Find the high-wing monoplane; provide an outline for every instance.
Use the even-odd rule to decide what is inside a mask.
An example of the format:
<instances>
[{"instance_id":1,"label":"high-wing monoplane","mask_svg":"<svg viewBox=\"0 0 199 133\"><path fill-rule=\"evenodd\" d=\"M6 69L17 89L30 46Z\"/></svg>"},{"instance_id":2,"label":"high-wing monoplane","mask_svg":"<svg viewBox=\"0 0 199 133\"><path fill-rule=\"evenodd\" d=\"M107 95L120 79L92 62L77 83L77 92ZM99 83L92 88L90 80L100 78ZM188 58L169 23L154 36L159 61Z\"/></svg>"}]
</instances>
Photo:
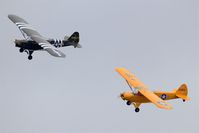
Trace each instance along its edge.
<instances>
[{"instance_id":1,"label":"high-wing monoplane","mask_svg":"<svg viewBox=\"0 0 199 133\"><path fill-rule=\"evenodd\" d=\"M164 100L167 100L181 98L185 103L185 100L189 100L190 98L186 95L188 95L188 89L186 84L182 84L178 89L174 89L173 91L169 92L153 91L155 92L150 91L143 83L139 81L137 77L124 68L116 68L116 71L125 79L131 90L131 91L121 93L120 96L123 100L127 101L126 104L129 105L133 104L135 108L135 112L139 112L139 106L143 103L150 103L150 102L154 104L158 107L164 109L172 109L172 106L168 103Z\"/></svg>"},{"instance_id":2,"label":"high-wing monoplane","mask_svg":"<svg viewBox=\"0 0 199 133\"><path fill-rule=\"evenodd\" d=\"M78 32L74 32L69 38L69 36L65 36L63 40L53 39L49 39L44 37L37 32L28 22L21 18L15 15L8 15L8 17L12 22L16 24L17 28L18 27L22 34L25 39L23 39L19 40L15 39L15 45L20 48L19 51L22 52L26 52L28 55L28 59L31 60L32 58L32 54L33 52L38 50L42 50L46 51L53 56L58 57L65 57L65 54L58 50L59 47L72 46L74 46L74 48L81 48L81 46L79 43L79 34Z\"/></svg>"}]
</instances>

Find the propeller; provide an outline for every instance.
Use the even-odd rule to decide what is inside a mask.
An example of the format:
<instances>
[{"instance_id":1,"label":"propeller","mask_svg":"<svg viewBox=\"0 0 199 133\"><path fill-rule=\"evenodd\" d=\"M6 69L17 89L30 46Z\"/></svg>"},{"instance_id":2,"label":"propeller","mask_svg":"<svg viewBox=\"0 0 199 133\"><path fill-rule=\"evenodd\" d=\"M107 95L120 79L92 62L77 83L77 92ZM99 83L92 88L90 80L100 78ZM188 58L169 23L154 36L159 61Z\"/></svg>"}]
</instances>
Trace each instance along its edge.
<instances>
[{"instance_id":1,"label":"propeller","mask_svg":"<svg viewBox=\"0 0 199 133\"><path fill-rule=\"evenodd\" d=\"M124 101L123 97L124 99L124 94L123 93L119 93L121 94L117 96L119 99L123 99Z\"/></svg>"},{"instance_id":2,"label":"propeller","mask_svg":"<svg viewBox=\"0 0 199 133\"><path fill-rule=\"evenodd\" d=\"M120 93L117 97L117 98L121 98L122 93Z\"/></svg>"},{"instance_id":3,"label":"propeller","mask_svg":"<svg viewBox=\"0 0 199 133\"><path fill-rule=\"evenodd\" d=\"M120 95L120 99L121 97L123 100L124 94L122 92Z\"/></svg>"}]
</instances>

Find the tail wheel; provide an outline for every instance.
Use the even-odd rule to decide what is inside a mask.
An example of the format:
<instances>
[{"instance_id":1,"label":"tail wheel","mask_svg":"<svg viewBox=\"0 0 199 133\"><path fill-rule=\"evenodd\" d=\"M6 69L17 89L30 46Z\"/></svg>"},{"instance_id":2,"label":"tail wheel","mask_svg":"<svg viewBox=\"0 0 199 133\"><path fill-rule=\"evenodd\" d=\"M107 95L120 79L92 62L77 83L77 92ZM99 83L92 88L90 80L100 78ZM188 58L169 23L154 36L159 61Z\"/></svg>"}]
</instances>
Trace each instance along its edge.
<instances>
[{"instance_id":1,"label":"tail wheel","mask_svg":"<svg viewBox=\"0 0 199 133\"><path fill-rule=\"evenodd\" d=\"M140 109L139 108L135 108L135 111L136 113L140 111Z\"/></svg>"},{"instance_id":2,"label":"tail wheel","mask_svg":"<svg viewBox=\"0 0 199 133\"><path fill-rule=\"evenodd\" d=\"M184 102L187 100L183 99L183 103Z\"/></svg>"}]
</instances>

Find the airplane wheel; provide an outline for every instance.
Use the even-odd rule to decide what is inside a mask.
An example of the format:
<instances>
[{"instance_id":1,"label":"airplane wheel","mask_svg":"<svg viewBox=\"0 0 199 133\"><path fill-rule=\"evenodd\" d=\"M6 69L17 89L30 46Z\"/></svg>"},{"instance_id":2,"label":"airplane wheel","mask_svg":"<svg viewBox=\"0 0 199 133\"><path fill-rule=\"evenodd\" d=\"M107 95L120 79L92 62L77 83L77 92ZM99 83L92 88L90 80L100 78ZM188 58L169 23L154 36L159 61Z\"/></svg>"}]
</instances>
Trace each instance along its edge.
<instances>
[{"instance_id":1,"label":"airplane wheel","mask_svg":"<svg viewBox=\"0 0 199 133\"><path fill-rule=\"evenodd\" d=\"M135 108L135 112L139 112L141 110L139 108Z\"/></svg>"},{"instance_id":2,"label":"airplane wheel","mask_svg":"<svg viewBox=\"0 0 199 133\"><path fill-rule=\"evenodd\" d=\"M132 104L130 103L132 102L128 101L126 103L128 106Z\"/></svg>"},{"instance_id":3,"label":"airplane wheel","mask_svg":"<svg viewBox=\"0 0 199 133\"><path fill-rule=\"evenodd\" d=\"M183 99L183 102L185 102L185 99Z\"/></svg>"},{"instance_id":4,"label":"airplane wheel","mask_svg":"<svg viewBox=\"0 0 199 133\"><path fill-rule=\"evenodd\" d=\"M28 56L28 59L31 60L33 58L30 54L30 56Z\"/></svg>"},{"instance_id":5,"label":"airplane wheel","mask_svg":"<svg viewBox=\"0 0 199 133\"><path fill-rule=\"evenodd\" d=\"M25 50L22 48L20 48L19 51L21 53Z\"/></svg>"}]
</instances>

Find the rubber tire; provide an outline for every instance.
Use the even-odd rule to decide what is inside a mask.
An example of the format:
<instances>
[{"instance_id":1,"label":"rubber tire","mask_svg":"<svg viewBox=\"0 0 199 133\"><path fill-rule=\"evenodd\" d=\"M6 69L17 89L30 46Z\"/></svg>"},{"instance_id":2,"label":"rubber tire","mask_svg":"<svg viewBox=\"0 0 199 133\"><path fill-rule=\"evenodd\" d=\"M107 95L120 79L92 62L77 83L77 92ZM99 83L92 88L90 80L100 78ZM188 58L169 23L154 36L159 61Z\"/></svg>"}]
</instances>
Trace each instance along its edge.
<instances>
[{"instance_id":1,"label":"rubber tire","mask_svg":"<svg viewBox=\"0 0 199 133\"><path fill-rule=\"evenodd\" d=\"M33 57L30 55L28 57L29 60L32 60Z\"/></svg>"},{"instance_id":2,"label":"rubber tire","mask_svg":"<svg viewBox=\"0 0 199 133\"><path fill-rule=\"evenodd\" d=\"M128 101L125 103L129 106L132 104L130 103L132 102Z\"/></svg>"},{"instance_id":3,"label":"rubber tire","mask_svg":"<svg viewBox=\"0 0 199 133\"><path fill-rule=\"evenodd\" d=\"M139 108L135 108L135 111L136 113L140 111L140 109Z\"/></svg>"},{"instance_id":4,"label":"rubber tire","mask_svg":"<svg viewBox=\"0 0 199 133\"><path fill-rule=\"evenodd\" d=\"M183 103L184 102L187 100L183 99Z\"/></svg>"},{"instance_id":5,"label":"rubber tire","mask_svg":"<svg viewBox=\"0 0 199 133\"><path fill-rule=\"evenodd\" d=\"M25 49L21 48L19 50L20 53L24 52L24 50Z\"/></svg>"}]
</instances>

